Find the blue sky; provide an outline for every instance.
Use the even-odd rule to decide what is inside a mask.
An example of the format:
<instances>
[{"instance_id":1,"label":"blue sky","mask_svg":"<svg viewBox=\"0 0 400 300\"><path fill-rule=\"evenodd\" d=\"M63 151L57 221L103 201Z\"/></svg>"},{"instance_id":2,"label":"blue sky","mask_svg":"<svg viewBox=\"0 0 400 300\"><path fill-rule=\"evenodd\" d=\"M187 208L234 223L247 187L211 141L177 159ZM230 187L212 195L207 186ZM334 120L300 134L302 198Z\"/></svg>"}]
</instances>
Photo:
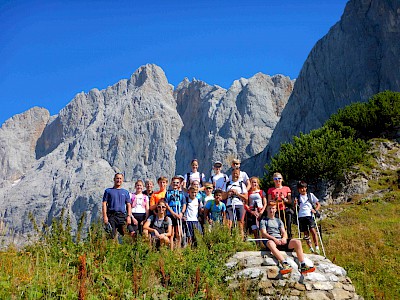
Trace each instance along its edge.
<instances>
[{"instance_id":1,"label":"blue sky","mask_svg":"<svg viewBox=\"0 0 400 300\"><path fill-rule=\"evenodd\" d=\"M157 64L163 69L170 83L176 86L186 77L199 79L211 84L217 84L228 89L233 81L242 77L248 78L259 72L270 75L281 74L296 78L311 49L342 16L347 0L273 1L265 0L231 1L135 1L87 1L83 0L63 1L34 1L0 0L0 124L9 118L34 106L46 107L54 116L81 91L87 92L93 88L103 89L125 78L129 78L136 69L147 63Z\"/></svg>"}]
</instances>

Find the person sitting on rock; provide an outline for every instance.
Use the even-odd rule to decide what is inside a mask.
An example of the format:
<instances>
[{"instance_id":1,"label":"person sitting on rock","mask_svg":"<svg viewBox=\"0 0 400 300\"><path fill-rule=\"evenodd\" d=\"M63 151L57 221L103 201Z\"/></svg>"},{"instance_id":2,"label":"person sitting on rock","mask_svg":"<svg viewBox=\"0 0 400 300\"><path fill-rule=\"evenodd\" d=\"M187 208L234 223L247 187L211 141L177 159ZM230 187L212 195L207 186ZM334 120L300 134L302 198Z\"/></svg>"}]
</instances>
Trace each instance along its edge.
<instances>
[{"instance_id":1,"label":"person sitting on rock","mask_svg":"<svg viewBox=\"0 0 400 300\"><path fill-rule=\"evenodd\" d=\"M284 228L283 222L279 219L274 217L277 210L277 203L272 201L267 204L267 217L263 218L260 223L260 228L262 237L268 239L266 244L268 248L271 252L281 264L280 274L286 274L292 271L292 268L288 262L284 258L280 251L287 251L292 252L293 250L296 252L298 260L300 261L300 270L301 274L309 273L315 271L315 267L306 265L302 245L300 240L290 239L287 238L287 234Z\"/></svg>"}]
</instances>

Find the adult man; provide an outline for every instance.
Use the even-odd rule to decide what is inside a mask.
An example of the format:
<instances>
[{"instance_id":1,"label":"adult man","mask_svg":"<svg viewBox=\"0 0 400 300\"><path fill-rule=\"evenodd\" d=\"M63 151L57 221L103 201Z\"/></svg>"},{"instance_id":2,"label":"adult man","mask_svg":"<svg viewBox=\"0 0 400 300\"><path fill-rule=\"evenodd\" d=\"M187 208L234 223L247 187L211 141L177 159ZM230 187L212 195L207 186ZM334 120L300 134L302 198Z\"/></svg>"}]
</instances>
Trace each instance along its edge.
<instances>
[{"instance_id":1,"label":"adult man","mask_svg":"<svg viewBox=\"0 0 400 300\"><path fill-rule=\"evenodd\" d=\"M111 238L115 239L117 235L116 233L117 231L123 236L125 232L124 227L127 222L128 226L131 222L131 201L130 196L128 191L122 188L124 177L122 173L116 173L114 177L114 187L106 189L103 196L102 209L103 221L105 225L111 227Z\"/></svg>"},{"instance_id":2,"label":"adult man","mask_svg":"<svg viewBox=\"0 0 400 300\"><path fill-rule=\"evenodd\" d=\"M226 206L227 210L226 215L227 219L228 227L231 227L233 223L237 222L239 226L242 237L244 234L243 230L244 224L244 218L245 214L244 205L248 198L248 191L244 182L240 180L240 170L235 168L232 172L232 180L228 182L225 186L223 190L224 191L223 200L227 199Z\"/></svg>"},{"instance_id":3,"label":"adult man","mask_svg":"<svg viewBox=\"0 0 400 300\"><path fill-rule=\"evenodd\" d=\"M292 268L288 262L284 258L280 251L295 251L300 262L300 271L302 274L309 273L315 271L315 267L310 267L305 264L304 255L301 242L300 240L290 239L287 238L287 234L284 228L283 222L279 219L274 217L277 210L277 203L272 201L267 204L267 217L262 219L260 223L260 228L262 237L268 239L267 246L272 253L279 261L281 265L280 274L286 274L292 271Z\"/></svg>"},{"instance_id":4,"label":"adult man","mask_svg":"<svg viewBox=\"0 0 400 300\"><path fill-rule=\"evenodd\" d=\"M229 180L228 176L221 171L222 167L222 162L218 161L216 161L213 166L213 172L214 174L210 177L209 182L213 184L214 190L218 189L222 189Z\"/></svg>"}]
</instances>

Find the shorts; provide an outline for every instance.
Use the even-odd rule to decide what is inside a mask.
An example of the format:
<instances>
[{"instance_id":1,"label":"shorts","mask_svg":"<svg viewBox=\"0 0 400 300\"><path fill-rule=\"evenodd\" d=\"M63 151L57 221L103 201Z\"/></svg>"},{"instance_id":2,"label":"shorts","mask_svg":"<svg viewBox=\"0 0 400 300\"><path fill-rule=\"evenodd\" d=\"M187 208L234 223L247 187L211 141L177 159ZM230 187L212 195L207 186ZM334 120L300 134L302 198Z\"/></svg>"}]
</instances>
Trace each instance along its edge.
<instances>
[{"instance_id":1,"label":"shorts","mask_svg":"<svg viewBox=\"0 0 400 300\"><path fill-rule=\"evenodd\" d=\"M292 239L287 239L287 243L284 245L277 245L277 249L281 251L290 252L291 252L295 249L293 248L289 248L289 244L291 240Z\"/></svg>"},{"instance_id":2,"label":"shorts","mask_svg":"<svg viewBox=\"0 0 400 300\"><path fill-rule=\"evenodd\" d=\"M186 221L186 233L187 237L194 237L194 232L196 228L202 235L202 228L200 222L196 221Z\"/></svg>"},{"instance_id":3,"label":"shorts","mask_svg":"<svg viewBox=\"0 0 400 300\"><path fill-rule=\"evenodd\" d=\"M243 221L245 215L244 212L245 212L244 207L243 205L235 205L235 212L233 212L233 206L227 206L226 213L226 218L231 221L237 220L238 221Z\"/></svg>"},{"instance_id":4,"label":"shorts","mask_svg":"<svg viewBox=\"0 0 400 300\"><path fill-rule=\"evenodd\" d=\"M308 230L311 228L316 228L316 225L314 220L312 216L306 216L304 217L299 217L299 226L300 232L310 231Z\"/></svg>"},{"instance_id":5,"label":"shorts","mask_svg":"<svg viewBox=\"0 0 400 300\"><path fill-rule=\"evenodd\" d=\"M143 231L143 225L139 224L143 221L145 221L146 214L144 213L133 213L134 218L138 221L138 225L134 225L132 219L131 224L128 225L127 228L130 233L140 233L140 235Z\"/></svg>"},{"instance_id":6,"label":"shorts","mask_svg":"<svg viewBox=\"0 0 400 300\"><path fill-rule=\"evenodd\" d=\"M126 214L122 212L117 212L111 211L107 213L108 221L111 226L112 229L111 234L111 238L114 238L116 234L117 231L122 235L126 234L125 233L125 229L126 219L127 215Z\"/></svg>"}]
</instances>

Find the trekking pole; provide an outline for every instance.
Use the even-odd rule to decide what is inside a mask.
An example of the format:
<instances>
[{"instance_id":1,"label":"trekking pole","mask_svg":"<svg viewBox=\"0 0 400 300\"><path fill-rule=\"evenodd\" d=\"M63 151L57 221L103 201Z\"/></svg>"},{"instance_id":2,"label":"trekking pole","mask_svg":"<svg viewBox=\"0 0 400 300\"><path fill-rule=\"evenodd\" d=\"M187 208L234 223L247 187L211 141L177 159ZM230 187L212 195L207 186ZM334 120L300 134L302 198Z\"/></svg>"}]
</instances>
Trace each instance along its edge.
<instances>
[{"instance_id":1,"label":"trekking pole","mask_svg":"<svg viewBox=\"0 0 400 300\"><path fill-rule=\"evenodd\" d=\"M232 201L233 217L234 226L236 229L237 225L237 218L235 208L234 202Z\"/></svg>"},{"instance_id":2,"label":"trekking pole","mask_svg":"<svg viewBox=\"0 0 400 300\"><path fill-rule=\"evenodd\" d=\"M295 199L296 215L297 220L298 234L299 239L301 239L301 235L299 222L298 211L298 207L297 203L298 199L296 197Z\"/></svg>"},{"instance_id":3,"label":"trekking pole","mask_svg":"<svg viewBox=\"0 0 400 300\"><path fill-rule=\"evenodd\" d=\"M312 213L313 218L316 225L317 231L318 236L320 241L324 256L326 259L326 255L324 247L321 236L319 229L314 213Z\"/></svg>"},{"instance_id":4,"label":"trekking pole","mask_svg":"<svg viewBox=\"0 0 400 300\"><path fill-rule=\"evenodd\" d=\"M286 232L287 230L287 223L286 218L285 207L283 193L279 194L281 195L282 205L283 209L282 212L284 219L284 225Z\"/></svg>"}]
</instances>

